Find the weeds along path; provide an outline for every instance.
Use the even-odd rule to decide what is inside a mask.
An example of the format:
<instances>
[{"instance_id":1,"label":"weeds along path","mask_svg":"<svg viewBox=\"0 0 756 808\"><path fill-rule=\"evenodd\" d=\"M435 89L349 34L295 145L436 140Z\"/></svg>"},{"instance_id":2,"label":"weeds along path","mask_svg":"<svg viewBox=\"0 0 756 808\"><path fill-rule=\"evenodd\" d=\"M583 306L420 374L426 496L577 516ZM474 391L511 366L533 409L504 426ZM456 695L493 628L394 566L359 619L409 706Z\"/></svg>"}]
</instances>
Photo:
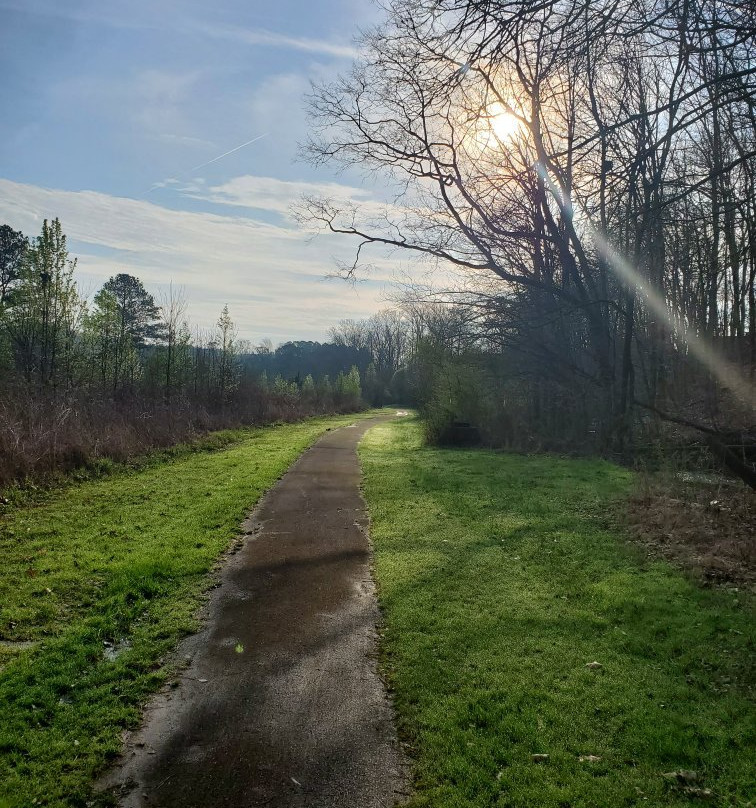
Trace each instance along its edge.
<instances>
[{"instance_id":1,"label":"weeds along path","mask_svg":"<svg viewBox=\"0 0 756 808\"><path fill-rule=\"evenodd\" d=\"M362 415L310 419L301 423L239 431L234 444L217 451L187 451L137 471L120 472L108 478L70 486L53 493L35 507L15 507L0 515L0 808L28 808L32 805L81 806L93 802L92 786L97 775L121 750L123 729L139 726L142 703L171 675L171 653L181 638L198 629L195 614L210 580L207 574L239 535L239 525L264 491L270 488L303 451L328 430L361 421ZM227 672L230 679L242 665L253 666L248 639L243 654L230 649L234 666ZM283 636L297 628L298 616L290 614L292 625L280 625ZM208 699L217 691L217 680L202 686Z\"/></svg>"},{"instance_id":2,"label":"weeds along path","mask_svg":"<svg viewBox=\"0 0 756 808\"><path fill-rule=\"evenodd\" d=\"M254 806L325 808L388 808L396 803L404 784L402 761L394 733L391 708L373 662L379 616L370 573L370 553L356 448L359 438L375 423L374 419L329 433L308 450L268 494L246 525L251 540L226 564L210 605L206 628L180 647L188 662L175 688L160 695L148 710L145 727L129 740L124 765L107 778L108 785L122 784L121 805L196 808Z\"/></svg>"}]
</instances>

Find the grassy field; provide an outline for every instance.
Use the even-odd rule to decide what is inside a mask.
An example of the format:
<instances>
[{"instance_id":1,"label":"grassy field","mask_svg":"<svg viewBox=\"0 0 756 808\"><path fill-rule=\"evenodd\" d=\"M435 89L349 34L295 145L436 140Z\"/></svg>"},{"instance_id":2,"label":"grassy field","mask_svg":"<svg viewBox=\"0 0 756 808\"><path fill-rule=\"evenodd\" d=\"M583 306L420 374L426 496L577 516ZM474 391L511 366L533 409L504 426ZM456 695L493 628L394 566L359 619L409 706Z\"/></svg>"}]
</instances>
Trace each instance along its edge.
<instances>
[{"instance_id":1,"label":"grassy field","mask_svg":"<svg viewBox=\"0 0 756 808\"><path fill-rule=\"evenodd\" d=\"M636 806L756 805L756 714L753 703L753 604L735 590L702 590L666 563L649 561L611 525L612 503L629 492L632 474L606 462L422 448L417 422L407 419L375 427L363 440L361 451L376 554L376 571L384 616L383 669L395 693L401 733L415 761L416 791L411 807L450 808L493 806L559 808Z\"/></svg>"},{"instance_id":2,"label":"grassy field","mask_svg":"<svg viewBox=\"0 0 756 808\"><path fill-rule=\"evenodd\" d=\"M27 808L33 805L86 806L94 776L119 751L121 730L138 722L141 704L171 673L160 664L179 638L196 627L195 614L215 561L237 534L240 521L260 496L325 429L353 421L354 415L238 432L236 443L220 451L183 453L171 460L149 463L142 470L117 473L110 478L70 485L50 494L34 507L13 507L0 522L0 807Z\"/></svg>"}]
</instances>

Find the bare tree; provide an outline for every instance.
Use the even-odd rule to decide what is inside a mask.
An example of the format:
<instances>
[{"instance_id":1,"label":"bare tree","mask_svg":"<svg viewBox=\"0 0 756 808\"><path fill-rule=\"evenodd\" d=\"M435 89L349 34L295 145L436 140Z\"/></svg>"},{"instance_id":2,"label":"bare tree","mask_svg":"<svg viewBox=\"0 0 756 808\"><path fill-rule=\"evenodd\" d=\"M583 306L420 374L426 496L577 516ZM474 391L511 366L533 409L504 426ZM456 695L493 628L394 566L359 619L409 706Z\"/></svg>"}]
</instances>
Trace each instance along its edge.
<instances>
[{"instance_id":1,"label":"bare tree","mask_svg":"<svg viewBox=\"0 0 756 808\"><path fill-rule=\"evenodd\" d=\"M185 320L187 305L182 289L175 290L171 282L168 292L162 299L160 309L162 322L165 353L164 363L165 387L165 395L166 401L170 402L176 388L184 381L188 372L189 358L189 335L188 326Z\"/></svg>"},{"instance_id":2,"label":"bare tree","mask_svg":"<svg viewBox=\"0 0 756 808\"><path fill-rule=\"evenodd\" d=\"M480 0L396 0L388 4L387 22L364 38L362 55L349 75L316 89L310 103L318 134L307 146L312 160L381 171L396 185L396 197L380 214L320 198L305 201L303 215L357 241L357 257L345 274L356 273L363 248L373 244L397 247L457 267L484 291L475 302L488 338L538 352L543 362L532 370L573 392L588 384L594 391L574 396L586 431L599 431L604 445L629 451L639 403L654 414L673 406L667 382L670 364L692 355L702 361L716 391L726 390L745 418L752 416L753 393L705 335L716 336L753 321L753 225L751 191L754 165L754 104L756 77L753 55L754 8L686 0L550 0L537 4ZM697 210L700 222L683 234L678 212Z\"/></svg>"}]
</instances>

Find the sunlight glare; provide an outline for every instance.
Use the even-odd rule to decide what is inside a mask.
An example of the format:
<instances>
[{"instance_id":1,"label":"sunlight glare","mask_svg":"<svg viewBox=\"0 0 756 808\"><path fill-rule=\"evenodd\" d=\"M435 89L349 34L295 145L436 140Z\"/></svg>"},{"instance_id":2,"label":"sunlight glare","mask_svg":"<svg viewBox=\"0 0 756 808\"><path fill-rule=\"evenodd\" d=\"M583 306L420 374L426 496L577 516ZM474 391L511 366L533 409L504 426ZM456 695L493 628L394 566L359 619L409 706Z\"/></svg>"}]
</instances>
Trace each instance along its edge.
<instances>
[{"instance_id":1,"label":"sunlight glare","mask_svg":"<svg viewBox=\"0 0 756 808\"><path fill-rule=\"evenodd\" d=\"M738 400L753 408L754 404L754 392L753 385L736 365L724 358L709 342L705 337L688 328L683 317L677 312L670 310L666 300L630 262L616 250L592 223L590 215L584 210L585 219L582 225L609 266L624 283L635 289L648 308L679 341L686 345L692 356L714 376L724 388L729 390ZM546 183L555 199L562 199L561 193L542 164L536 162L536 169ZM576 214L570 200L565 207L565 211L570 218Z\"/></svg>"},{"instance_id":2,"label":"sunlight glare","mask_svg":"<svg viewBox=\"0 0 756 808\"><path fill-rule=\"evenodd\" d=\"M490 126L493 133L499 141L503 141L515 135L519 129L521 125L520 121L501 104L497 102L489 108L488 114Z\"/></svg>"},{"instance_id":3,"label":"sunlight glare","mask_svg":"<svg viewBox=\"0 0 756 808\"><path fill-rule=\"evenodd\" d=\"M482 111L477 121L475 139L480 149L496 149L507 145L518 133L522 127L521 121L507 109L505 105L499 102L495 102Z\"/></svg>"}]
</instances>

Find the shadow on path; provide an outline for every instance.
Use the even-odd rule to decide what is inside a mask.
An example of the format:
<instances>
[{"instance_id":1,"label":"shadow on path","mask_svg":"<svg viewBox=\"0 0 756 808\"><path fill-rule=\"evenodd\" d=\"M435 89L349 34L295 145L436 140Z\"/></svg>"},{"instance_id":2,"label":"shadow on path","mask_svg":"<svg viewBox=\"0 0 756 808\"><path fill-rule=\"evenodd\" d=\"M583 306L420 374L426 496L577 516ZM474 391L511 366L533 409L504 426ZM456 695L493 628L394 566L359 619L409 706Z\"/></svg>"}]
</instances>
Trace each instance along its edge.
<instances>
[{"instance_id":1,"label":"shadow on path","mask_svg":"<svg viewBox=\"0 0 756 808\"><path fill-rule=\"evenodd\" d=\"M122 764L102 781L105 787L119 789L123 808L209 808L259 806L310 808L390 808L406 791L405 766L395 735L392 710L375 667L376 626L379 617L370 570L370 547L365 531L367 520L359 489L360 471L355 451L358 440L378 419L371 419L327 434L306 452L268 494L244 525L249 536L243 548L225 564L220 587L213 592L206 629L183 642L180 651L189 660L176 688L158 695L149 708L143 728L129 739Z\"/></svg>"}]
</instances>

